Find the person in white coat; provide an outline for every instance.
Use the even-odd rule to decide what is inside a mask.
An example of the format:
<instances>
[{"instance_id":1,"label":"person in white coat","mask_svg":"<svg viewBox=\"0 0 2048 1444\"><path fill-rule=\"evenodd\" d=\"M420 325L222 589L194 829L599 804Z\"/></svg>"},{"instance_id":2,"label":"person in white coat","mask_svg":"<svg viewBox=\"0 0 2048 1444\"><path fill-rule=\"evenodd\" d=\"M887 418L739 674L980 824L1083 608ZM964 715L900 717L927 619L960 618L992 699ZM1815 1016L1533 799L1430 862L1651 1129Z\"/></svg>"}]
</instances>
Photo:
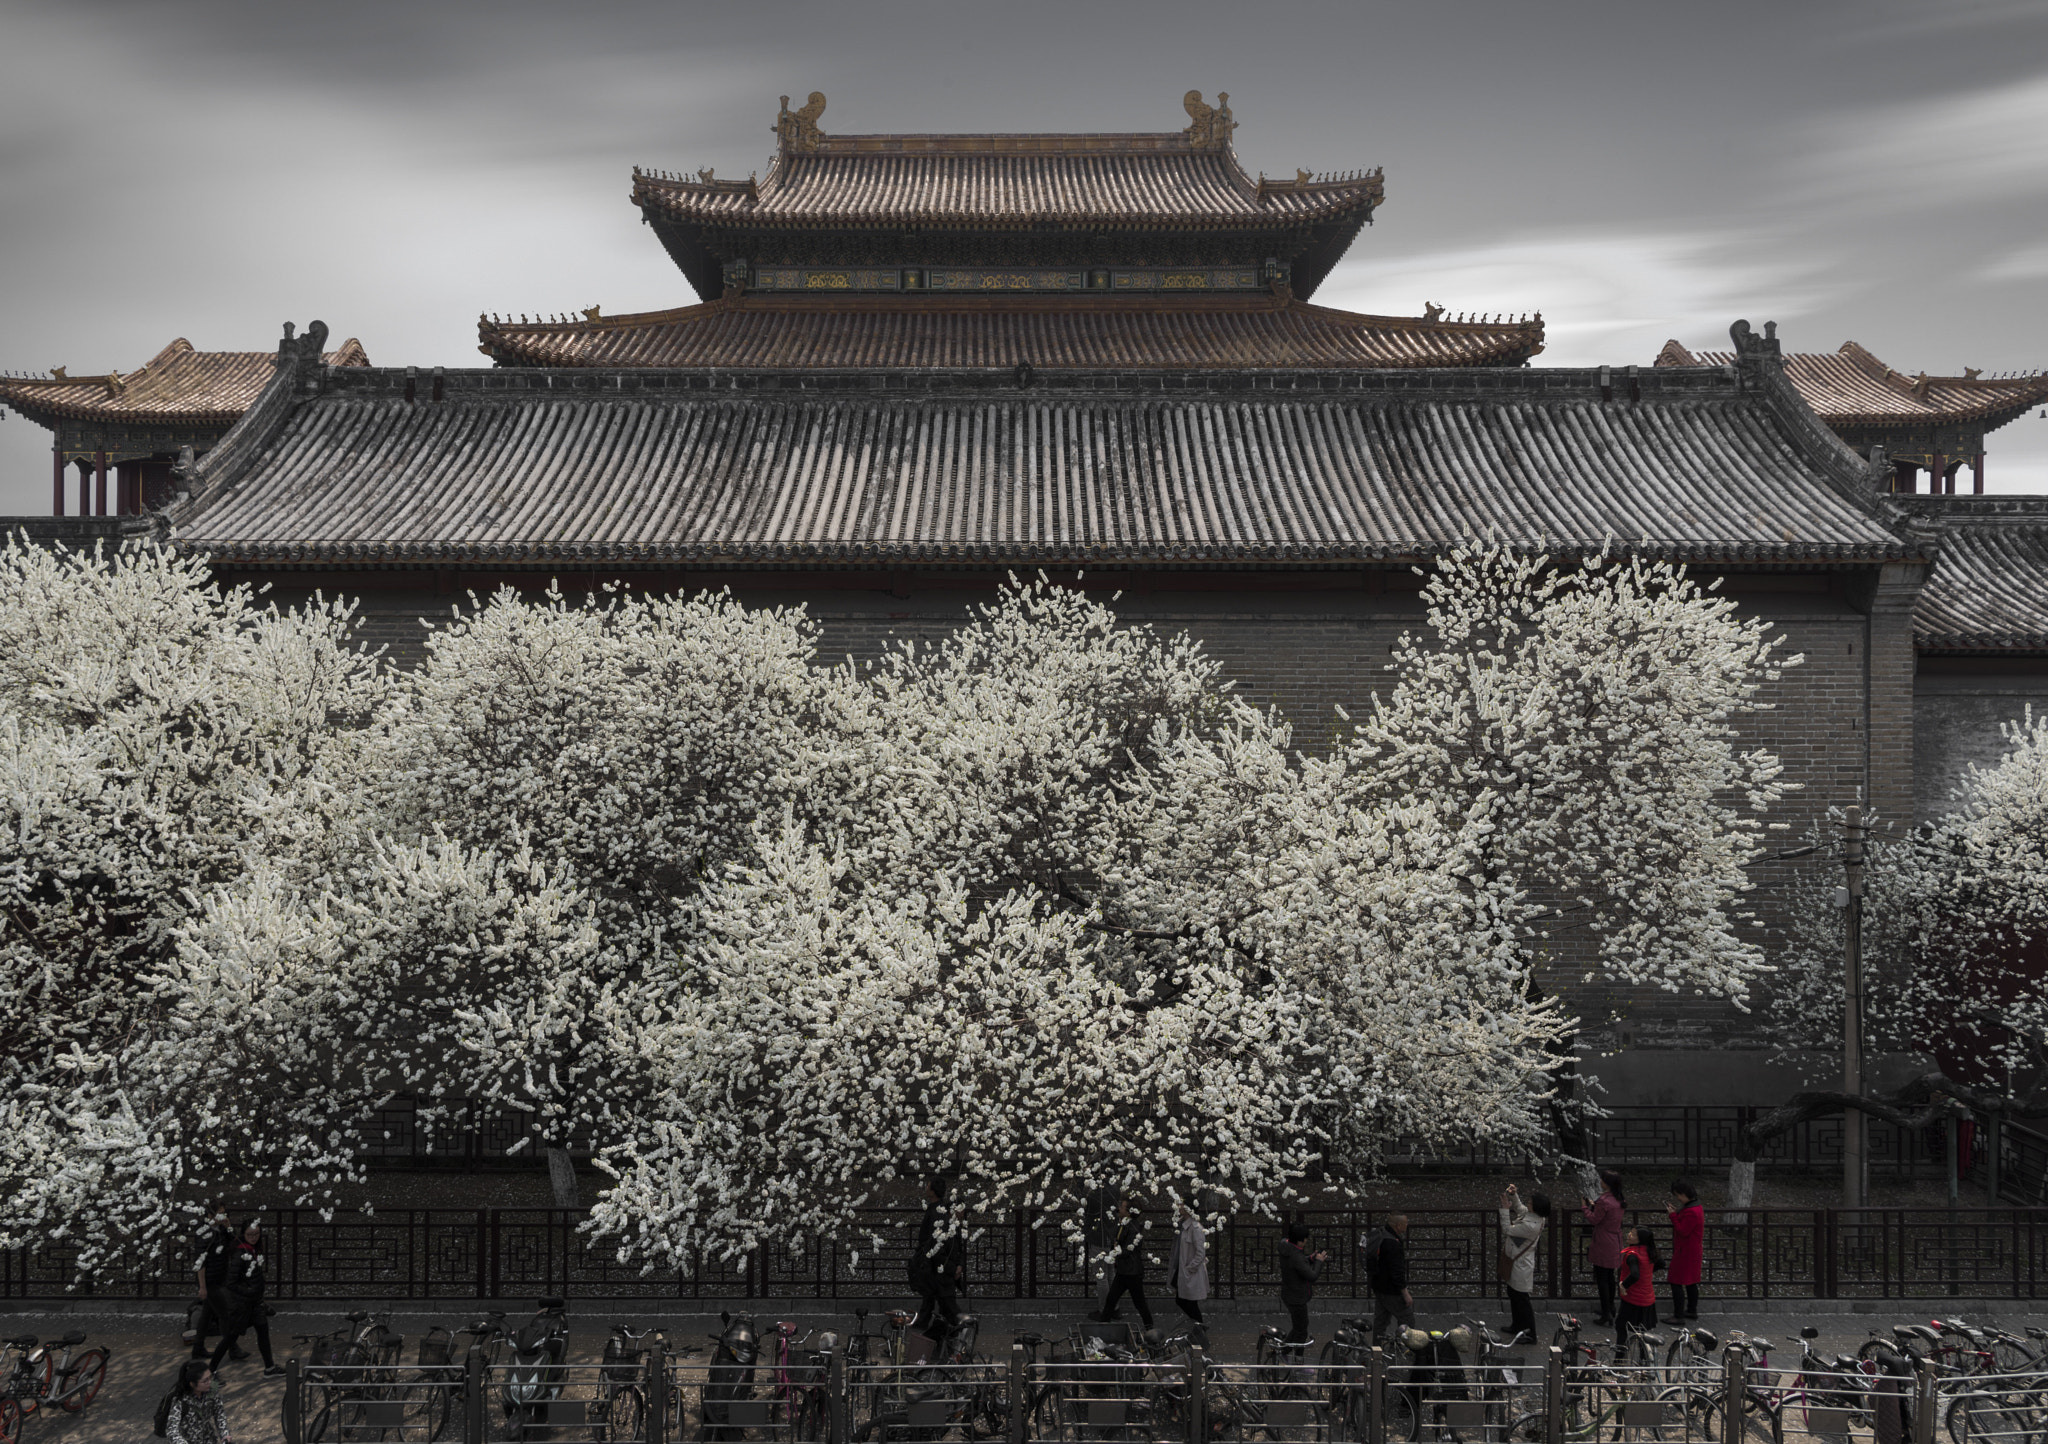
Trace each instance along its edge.
<instances>
[{"instance_id":1,"label":"person in white coat","mask_svg":"<svg viewBox=\"0 0 2048 1444\"><path fill-rule=\"evenodd\" d=\"M1525 1208L1515 1185L1510 1184L1500 1198L1499 1217L1502 1237L1501 1258L1511 1313L1509 1332L1511 1339L1535 1338L1535 1321L1531 1299L1536 1268L1536 1250L1551 1211L1551 1202L1542 1192L1531 1195Z\"/></svg>"},{"instance_id":2,"label":"person in white coat","mask_svg":"<svg viewBox=\"0 0 2048 1444\"><path fill-rule=\"evenodd\" d=\"M1204 1323L1200 1303L1210 1295L1206 1248L1206 1233L1200 1220L1190 1203L1183 1200L1178 1207L1180 1230L1174 1249L1170 1274L1175 1299L1180 1310L1197 1324Z\"/></svg>"}]
</instances>

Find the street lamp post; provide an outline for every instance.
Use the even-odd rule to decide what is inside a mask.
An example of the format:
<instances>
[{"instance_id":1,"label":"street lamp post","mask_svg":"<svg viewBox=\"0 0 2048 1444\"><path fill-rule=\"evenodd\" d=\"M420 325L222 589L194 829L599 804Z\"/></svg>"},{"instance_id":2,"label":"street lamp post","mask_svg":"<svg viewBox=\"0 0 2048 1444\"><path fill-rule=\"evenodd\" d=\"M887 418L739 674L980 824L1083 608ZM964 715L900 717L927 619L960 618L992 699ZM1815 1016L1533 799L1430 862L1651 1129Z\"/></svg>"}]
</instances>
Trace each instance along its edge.
<instances>
[{"instance_id":1,"label":"street lamp post","mask_svg":"<svg viewBox=\"0 0 2048 1444\"><path fill-rule=\"evenodd\" d=\"M1845 1000L1843 1046L1843 1093L1851 1099L1862 1096L1862 1000L1860 908L1864 879L1866 829L1858 805L1846 807L1843 819L1845 883L1840 900L1844 910L1845 968ZM1861 1110L1850 1106L1844 1110L1843 1145L1843 1206L1856 1209L1864 1204L1864 1158L1865 1122Z\"/></svg>"}]
</instances>

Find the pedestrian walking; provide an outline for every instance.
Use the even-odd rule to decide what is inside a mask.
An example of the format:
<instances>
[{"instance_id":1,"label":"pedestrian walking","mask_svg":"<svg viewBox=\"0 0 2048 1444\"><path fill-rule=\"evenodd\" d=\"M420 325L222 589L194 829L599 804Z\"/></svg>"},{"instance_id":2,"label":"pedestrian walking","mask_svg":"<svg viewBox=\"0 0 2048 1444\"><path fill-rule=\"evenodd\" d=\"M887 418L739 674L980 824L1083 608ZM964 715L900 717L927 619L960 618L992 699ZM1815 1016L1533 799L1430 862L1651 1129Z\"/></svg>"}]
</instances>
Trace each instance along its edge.
<instances>
[{"instance_id":1,"label":"pedestrian walking","mask_svg":"<svg viewBox=\"0 0 2048 1444\"><path fill-rule=\"evenodd\" d=\"M909 1282L921 1300L915 1323L929 1343L925 1358L913 1362L924 1362L939 1353L960 1316L957 1291L964 1283L965 1246L958 1232L940 1242L938 1233L946 1220L944 1182L935 1178L926 1184L926 1206L909 1265Z\"/></svg>"},{"instance_id":2,"label":"pedestrian walking","mask_svg":"<svg viewBox=\"0 0 2048 1444\"><path fill-rule=\"evenodd\" d=\"M221 1310L223 1334L209 1361L209 1370L217 1372L225 1359L237 1352L241 1336L253 1326L266 1377L280 1375L286 1371L274 1361L267 1323L265 1261L261 1223L254 1217L247 1220L234 1250L230 1253L221 1291L226 1301Z\"/></svg>"},{"instance_id":3,"label":"pedestrian walking","mask_svg":"<svg viewBox=\"0 0 2048 1444\"><path fill-rule=\"evenodd\" d=\"M1153 1318L1144 1289L1144 1258L1143 1244L1144 1220L1128 1194L1122 1194L1117 1203L1112 1282L1102 1310L1096 1317L1099 1322L1115 1322L1119 1301L1128 1293L1137 1307L1144 1330L1153 1328Z\"/></svg>"},{"instance_id":4,"label":"pedestrian walking","mask_svg":"<svg viewBox=\"0 0 2048 1444\"><path fill-rule=\"evenodd\" d=\"M209 1336L226 1333L225 1318L221 1311L226 1306L225 1281L229 1263L238 1242L235 1232L229 1225L229 1211L224 1201L213 1208L195 1268L198 1296L196 1307L189 1314L185 1339L191 1346L191 1358L204 1360L210 1356L207 1340ZM230 1350L230 1360L238 1362L247 1359L247 1352L238 1346Z\"/></svg>"},{"instance_id":5,"label":"pedestrian walking","mask_svg":"<svg viewBox=\"0 0 2048 1444\"><path fill-rule=\"evenodd\" d=\"M1374 1342L1379 1342L1391 1324L1414 1327L1414 1303L1408 1280L1405 1248L1409 1222L1406 1214L1394 1213L1389 1215L1382 1227L1367 1238L1365 1259L1368 1285L1375 1302L1372 1331Z\"/></svg>"},{"instance_id":6,"label":"pedestrian walking","mask_svg":"<svg viewBox=\"0 0 2048 1444\"><path fill-rule=\"evenodd\" d=\"M213 1373L204 1360L187 1360L181 1364L179 1375L164 1413L164 1436L168 1444L231 1444L231 1435L223 1405L213 1390Z\"/></svg>"},{"instance_id":7,"label":"pedestrian walking","mask_svg":"<svg viewBox=\"0 0 2048 1444\"><path fill-rule=\"evenodd\" d=\"M1536 1249L1551 1212L1551 1201L1542 1193L1532 1194L1525 1207L1514 1184L1510 1184L1500 1197L1499 1213L1502 1241L1499 1258L1500 1272L1507 1291L1511 1314L1508 1328L1511 1342L1523 1338L1534 1340L1536 1326L1531 1297L1534 1281Z\"/></svg>"},{"instance_id":8,"label":"pedestrian walking","mask_svg":"<svg viewBox=\"0 0 2048 1444\"><path fill-rule=\"evenodd\" d=\"M1308 1309L1321 1266L1328 1256L1322 1252L1310 1253L1306 1247L1309 1235L1306 1226L1298 1221L1285 1224L1283 1240L1279 1250L1280 1300L1289 1312L1291 1327L1286 1342L1304 1344L1310 1343Z\"/></svg>"},{"instance_id":9,"label":"pedestrian walking","mask_svg":"<svg viewBox=\"0 0 2048 1444\"><path fill-rule=\"evenodd\" d=\"M1617 1302L1616 1271L1620 1262L1622 1225L1626 1206L1622 1179L1617 1171L1602 1169L1598 1176L1602 1192L1595 1198L1582 1198L1582 1215L1590 1227L1588 1258L1595 1279L1600 1310L1596 1325L1609 1326L1615 1322Z\"/></svg>"},{"instance_id":10,"label":"pedestrian walking","mask_svg":"<svg viewBox=\"0 0 2048 1444\"><path fill-rule=\"evenodd\" d=\"M1654 1274L1665 1266L1658 1253L1653 1229L1638 1224L1625 1232L1618 1277L1621 1301L1616 1322L1616 1361L1623 1359L1630 1334L1637 1330L1648 1332L1658 1327Z\"/></svg>"},{"instance_id":11,"label":"pedestrian walking","mask_svg":"<svg viewBox=\"0 0 2048 1444\"><path fill-rule=\"evenodd\" d=\"M1672 1295L1672 1320L1698 1320L1698 1290L1702 1275L1704 1246L1704 1211L1693 1185L1681 1177L1672 1181L1669 1213L1672 1229L1672 1253L1667 1273Z\"/></svg>"},{"instance_id":12,"label":"pedestrian walking","mask_svg":"<svg viewBox=\"0 0 2048 1444\"><path fill-rule=\"evenodd\" d=\"M1170 1280L1176 1303L1183 1314L1199 1325L1204 1323L1201 1304L1209 1295L1209 1281L1206 1249L1206 1232L1192 1202L1182 1201L1178 1206L1180 1228L1174 1249Z\"/></svg>"}]
</instances>

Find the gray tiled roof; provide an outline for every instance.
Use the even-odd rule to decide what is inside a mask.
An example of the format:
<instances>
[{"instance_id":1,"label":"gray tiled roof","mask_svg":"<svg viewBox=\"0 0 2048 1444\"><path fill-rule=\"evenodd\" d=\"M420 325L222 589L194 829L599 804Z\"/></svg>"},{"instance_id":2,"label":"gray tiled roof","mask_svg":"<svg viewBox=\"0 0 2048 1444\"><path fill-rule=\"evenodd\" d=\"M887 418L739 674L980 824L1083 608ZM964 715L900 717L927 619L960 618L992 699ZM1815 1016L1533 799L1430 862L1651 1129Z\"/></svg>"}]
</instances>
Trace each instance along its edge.
<instances>
[{"instance_id":1,"label":"gray tiled roof","mask_svg":"<svg viewBox=\"0 0 2048 1444\"><path fill-rule=\"evenodd\" d=\"M244 432L171 518L182 539L226 559L788 561L868 562L1085 560L1278 562L1409 557L1490 532L1557 549L1598 547L1606 537L1674 557L1767 561L1861 559L1918 554L1918 544L1878 520L1873 498L1842 478L1842 456L1818 457L1733 370L1642 369L1639 378L1586 370L1209 373L745 373L659 370L475 371L408 379L399 371L314 368L290 406Z\"/></svg>"},{"instance_id":2,"label":"gray tiled roof","mask_svg":"<svg viewBox=\"0 0 2048 1444\"><path fill-rule=\"evenodd\" d=\"M1916 639L1921 649L1945 651L2048 651L2048 497L1975 497L1922 496L1897 498L1910 512L1943 522L1939 557L1922 592L1915 615Z\"/></svg>"}]
</instances>

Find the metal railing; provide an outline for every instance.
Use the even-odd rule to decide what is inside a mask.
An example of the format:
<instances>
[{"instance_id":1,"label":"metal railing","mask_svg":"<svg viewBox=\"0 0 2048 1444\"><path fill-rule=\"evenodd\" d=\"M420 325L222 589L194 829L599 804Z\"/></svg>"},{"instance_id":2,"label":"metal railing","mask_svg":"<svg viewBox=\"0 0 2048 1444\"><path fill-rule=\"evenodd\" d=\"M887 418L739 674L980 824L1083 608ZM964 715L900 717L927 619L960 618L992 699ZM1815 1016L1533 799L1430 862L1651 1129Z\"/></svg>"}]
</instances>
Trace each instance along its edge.
<instances>
[{"instance_id":1,"label":"metal railing","mask_svg":"<svg viewBox=\"0 0 2048 1444\"><path fill-rule=\"evenodd\" d=\"M442 1371L287 1364L284 1444L664 1444L687 1439L723 1444L907 1444L999 1438L1006 1444L1391 1444L1634 1444L2039 1444L2048 1430L2048 1374L1948 1375L1924 1359L1902 1376L1872 1366L1849 1372L1759 1367L1738 1345L1716 1359L1609 1363L1590 1350L1538 1349L1527 1367L1421 1362L1405 1352L1369 1347L1364 1364L1302 1363L1244 1365L1213 1362L1197 1348L1167 1359L1033 1362L1015 1345L1005 1360L938 1366L847 1366L835 1355L816 1379L796 1383L768 1368L682 1363L656 1348L631 1365L492 1365L478 1352Z\"/></svg>"},{"instance_id":2,"label":"metal railing","mask_svg":"<svg viewBox=\"0 0 2048 1444\"><path fill-rule=\"evenodd\" d=\"M396 1210L325 1217L312 1208L269 1211L268 1290L271 1299L486 1300L552 1295L623 1300L898 1299L908 1296L907 1266L920 1214L912 1209L862 1211L855 1241L812 1240L684 1269L646 1271L617 1261L614 1242L583 1234L584 1214L570 1210ZM2048 1298L2048 1208L1755 1210L1707 1215L1703 1293L1707 1298ZM1022 1212L975 1221L967 1261L967 1283L975 1299L1083 1300L1096 1291L1080 1247L1065 1236L1065 1221ZM1493 1210L1408 1209L1409 1286L1435 1299L1492 1296L1500 1233ZM76 1281L69 1250L53 1245L0 1253L0 1299L59 1298L84 1293L107 1299L183 1298L191 1289L188 1249L167 1250L156 1262L127 1273ZM1280 1222L1253 1218L1211 1232L1209 1245L1212 1298L1262 1298L1276 1287ZM1366 1297L1364 1247L1382 1214L1361 1209L1297 1213L1327 1255L1318 1291L1325 1297ZM1585 1226L1561 1206L1536 1248L1534 1293L1548 1299L1586 1298L1593 1292ZM1149 1235L1162 1253L1174 1234L1170 1219L1154 1214ZM1662 1226L1662 1211L1644 1211L1643 1219Z\"/></svg>"}]
</instances>

